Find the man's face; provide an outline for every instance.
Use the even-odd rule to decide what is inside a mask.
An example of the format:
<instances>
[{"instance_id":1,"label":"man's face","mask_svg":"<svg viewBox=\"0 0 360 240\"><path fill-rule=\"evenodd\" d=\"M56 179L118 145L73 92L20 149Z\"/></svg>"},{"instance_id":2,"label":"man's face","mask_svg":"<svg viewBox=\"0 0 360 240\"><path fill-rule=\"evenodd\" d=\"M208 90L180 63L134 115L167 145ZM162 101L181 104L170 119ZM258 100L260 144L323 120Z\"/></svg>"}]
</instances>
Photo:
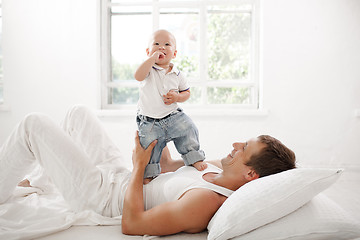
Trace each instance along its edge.
<instances>
[{"instance_id":1,"label":"man's face","mask_svg":"<svg viewBox=\"0 0 360 240\"><path fill-rule=\"evenodd\" d=\"M248 140L250 141L244 142L237 142L233 143L233 149L226 157L221 160L224 170L230 170L238 172L245 174L251 169L250 167L246 165L252 155L259 153L261 149L265 147L265 144L261 143L257 138L253 139Z\"/></svg>"}]
</instances>

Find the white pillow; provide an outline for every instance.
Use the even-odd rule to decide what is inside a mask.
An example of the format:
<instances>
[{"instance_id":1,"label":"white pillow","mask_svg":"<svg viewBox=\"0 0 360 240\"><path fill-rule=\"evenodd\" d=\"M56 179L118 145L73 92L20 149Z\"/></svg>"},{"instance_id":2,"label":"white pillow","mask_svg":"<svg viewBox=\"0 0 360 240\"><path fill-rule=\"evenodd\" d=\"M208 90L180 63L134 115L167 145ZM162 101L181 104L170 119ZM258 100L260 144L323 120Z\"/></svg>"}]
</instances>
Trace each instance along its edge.
<instances>
[{"instance_id":1,"label":"white pillow","mask_svg":"<svg viewBox=\"0 0 360 240\"><path fill-rule=\"evenodd\" d=\"M302 207L286 216L274 222L268 224L243 235L234 238L234 240L252 240L256 239L277 240L285 240L289 239L294 240L299 240L334 239L338 240L353 239L360 237L360 223L346 212L337 204L324 195L320 194L316 196L309 202Z\"/></svg>"},{"instance_id":2,"label":"white pillow","mask_svg":"<svg viewBox=\"0 0 360 240\"><path fill-rule=\"evenodd\" d=\"M276 220L294 211L306 203L319 193L324 190L336 181L342 173L342 169L297 168L254 180L246 184L233 193L224 203L213 217L208 226L209 233L208 240L215 240L227 239L244 234L252 230Z\"/></svg>"}]
</instances>

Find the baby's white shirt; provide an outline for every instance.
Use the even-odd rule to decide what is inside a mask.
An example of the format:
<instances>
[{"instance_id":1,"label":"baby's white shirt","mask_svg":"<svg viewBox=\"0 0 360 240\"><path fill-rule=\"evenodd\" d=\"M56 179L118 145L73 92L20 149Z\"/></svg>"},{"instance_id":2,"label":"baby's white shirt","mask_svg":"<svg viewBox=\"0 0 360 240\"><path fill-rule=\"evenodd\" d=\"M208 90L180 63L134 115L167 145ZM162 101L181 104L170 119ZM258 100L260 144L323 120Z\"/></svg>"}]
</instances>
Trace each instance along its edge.
<instances>
[{"instance_id":1,"label":"baby's white shirt","mask_svg":"<svg viewBox=\"0 0 360 240\"><path fill-rule=\"evenodd\" d=\"M140 83L139 91L140 95L138 103L138 113L142 115L150 117L159 119L164 117L177 110L178 108L178 104L174 103L170 105L166 105L163 101L163 95L166 95L170 90L174 90L178 92L184 91L190 88L187 81L183 74L172 64L172 69L169 73L165 73L166 70L156 65L152 67L147 77L142 81Z\"/></svg>"}]
</instances>

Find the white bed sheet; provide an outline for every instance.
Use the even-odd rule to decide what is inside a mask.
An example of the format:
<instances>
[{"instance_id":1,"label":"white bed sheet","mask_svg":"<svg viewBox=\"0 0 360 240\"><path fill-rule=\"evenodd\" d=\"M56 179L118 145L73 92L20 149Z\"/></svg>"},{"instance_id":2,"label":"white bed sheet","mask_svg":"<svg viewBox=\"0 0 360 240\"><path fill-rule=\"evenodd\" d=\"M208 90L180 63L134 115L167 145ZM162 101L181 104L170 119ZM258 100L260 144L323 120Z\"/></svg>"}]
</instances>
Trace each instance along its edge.
<instances>
[{"instance_id":1,"label":"white bed sheet","mask_svg":"<svg viewBox=\"0 0 360 240\"><path fill-rule=\"evenodd\" d=\"M86 237L89 240L102 238L110 240L114 239L125 239L123 240L132 239L178 239L201 240L207 239L207 232L203 232L198 234L187 234L183 233L159 238L160 237L140 236L127 236L122 234L119 226L74 226L69 229L64 231L41 238L41 240L48 240L63 239L63 240ZM360 183L360 169L350 169L345 169L345 171L338 181L328 189L322 192L342 207L342 208L356 219L360 221L360 188L358 184Z\"/></svg>"},{"instance_id":2,"label":"white bed sheet","mask_svg":"<svg viewBox=\"0 0 360 240\"><path fill-rule=\"evenodd\" d=\"M356 219L360 221L360 185L359 187L360 179L360 168L346 168L343 174L334 185L322 192L327 196L334 201Z\"/></svg>"},{"instance_id":3,"label":"white bed sheet","mask_svg":"<svg viewBox=\"0 0 360 240\"><path fill-rule=\"evenodd\" d=\"M207 239L207 232L197 233L199 234L189 234L181 233L169 236L162 237L150 236L128 236L121 233L120 219L108 219L89 212L86 212L76 215L67 214L67 222L61 221L63 224L58 226L58 229L48 229L51 234L41 237L35 237L35 239L46 240L60 239L64 240L71 239L86 239L90 240L95 239L106 239L110 240L115 239L165 239L163 240L174 239L203 240ZM357 186L360 181L360 169L347 169L346 170L338 181L328 189L322 192L327 196L342 207L346 211L356 219L360 221L360 188ZM94 226L98 223L104 224L108 226ZM35 196L32 201L38 201L37 197ZM93 226L83 226L84 224L89 224ZM79 225L69 227L74 224L81 224ZM28 202L32 197L27 197ZM46 199L42 202L46 205ZM56 221L56 218L51 220Z\"/></svg>"}]
</instances>

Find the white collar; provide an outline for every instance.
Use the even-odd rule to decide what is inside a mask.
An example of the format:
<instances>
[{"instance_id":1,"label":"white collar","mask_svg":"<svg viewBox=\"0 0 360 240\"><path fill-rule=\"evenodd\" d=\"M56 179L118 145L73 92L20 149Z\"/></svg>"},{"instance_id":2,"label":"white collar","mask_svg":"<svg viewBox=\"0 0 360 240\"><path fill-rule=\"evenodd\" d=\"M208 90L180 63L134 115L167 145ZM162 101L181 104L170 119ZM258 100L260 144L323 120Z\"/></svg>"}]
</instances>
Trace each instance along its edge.
<instances>
[{"instance_id":1,"label":"white collar","mask_svg":"<svg viewBox=\"0 0 360 240\"><path fill-rule=\"evenodd\" d=\"M168 73L176 73L174 74L178 75L180 74L180 70L172 63L171 62L169 66L173 67L172 68L170 72ZM157 70L161 71L165 69L161 67L156 64L155 63L152 67L156 70Z\"/></svg>"}]
</instances>

